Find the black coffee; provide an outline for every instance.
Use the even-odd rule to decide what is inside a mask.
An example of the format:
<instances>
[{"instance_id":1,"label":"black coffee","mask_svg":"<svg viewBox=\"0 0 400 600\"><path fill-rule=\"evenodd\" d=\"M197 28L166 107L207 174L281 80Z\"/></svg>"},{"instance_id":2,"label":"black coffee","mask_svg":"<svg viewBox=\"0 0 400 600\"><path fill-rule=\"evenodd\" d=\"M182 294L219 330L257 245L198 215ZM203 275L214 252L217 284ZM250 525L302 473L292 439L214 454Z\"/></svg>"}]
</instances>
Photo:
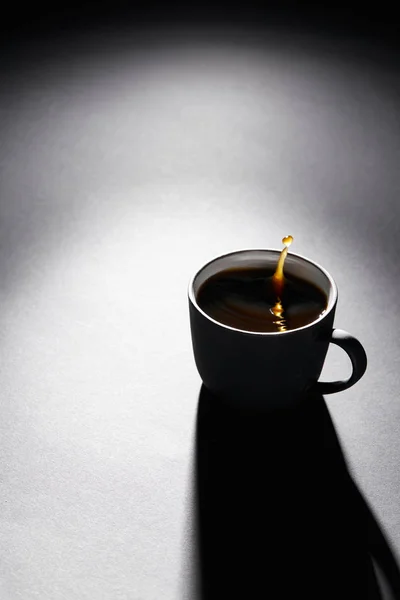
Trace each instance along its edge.
<instances>
[{"instance_id":1,"label":"black coffee","mask_svg":"<svg viewBox=\"0 0 400 600\"><path fill-rule=\"evenodd\" d=\"M283 289L278 300L272 278L275 270L264 268L233 268L221 272L213 276L203 283L197 294L197 301L200 308L215 320L240 330L259 332L282 332L298 328L315 321L327 309L327 297L317 286L291 275L285 276Z\"/></svg>"}]
</instances>

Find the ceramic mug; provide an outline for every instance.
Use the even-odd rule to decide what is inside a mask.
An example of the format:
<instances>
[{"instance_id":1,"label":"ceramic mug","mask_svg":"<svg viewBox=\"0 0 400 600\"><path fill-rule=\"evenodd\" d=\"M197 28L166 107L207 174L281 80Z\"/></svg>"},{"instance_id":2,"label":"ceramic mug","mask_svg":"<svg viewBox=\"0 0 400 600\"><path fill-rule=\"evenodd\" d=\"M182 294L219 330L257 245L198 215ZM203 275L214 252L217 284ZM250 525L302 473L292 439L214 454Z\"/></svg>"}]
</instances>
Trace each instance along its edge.
<instances>
[{"instance_id":1,"label":"ceramic mug","mask_svg":"<svg viewBox=\"0 0 400 600\"><path fill-rule=\"evenodd\" d=\"M354 385L364 374L367 364L366 354L361 343L347 332L333 327L338 297L337 287L331 275L320 265L300 255L288 253L285 263L285 273L312 283L323 291L327 299L327 308L319 318L304 326L283 332L260 332L244 331L218 322L202 310L195 299L202 284L218 272L231 268L257 268L264 267L274 270L281 251L269 249L252 249L237 251L215 258L200 269L191 280L188 291L192 342L196 365L204 385L214 394L230 402L244 406L275 408L291 405L311 391L328 394L342 391ZM352 365L352 374L347 380L330 382L318 382L330 342L339 346L349 355Z\"/></svg>"}]
</instances>

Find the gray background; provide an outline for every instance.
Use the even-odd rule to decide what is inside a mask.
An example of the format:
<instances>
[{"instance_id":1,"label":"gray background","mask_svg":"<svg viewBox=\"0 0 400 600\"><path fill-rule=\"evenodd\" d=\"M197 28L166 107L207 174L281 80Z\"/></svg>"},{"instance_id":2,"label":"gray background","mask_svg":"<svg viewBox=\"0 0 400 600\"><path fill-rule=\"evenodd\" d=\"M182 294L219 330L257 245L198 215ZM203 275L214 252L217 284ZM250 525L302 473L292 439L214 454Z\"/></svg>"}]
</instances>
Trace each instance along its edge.
<instances>
[{"instance_id":1,"label":"gray background","mask_svg":"<svg viewBox=\"0 0 400 600\"><path fill-rule=\"evenodd\" d=\"M0 595L3 600L93 600L177 600L194 598L193 458L195 421L200 382L192 357L185 287L194 271L217 254L245 247L279 247L283 234L294 235L293 250L319 262L331 272L340 288L336 324L361 339L369 356L368 372L354 388L326 399L354 479L374 510L398 557L400 553L399 322L399 82L397 61L366 41L301 33L212 28L182 31L112 29L105 27L97 31L13 46L0 88L1 164L0 198L1 406L0 435ZM330 349L323 378L342 378L351 371L346 356L338 348Z\"/></svg>"}]
</instances>

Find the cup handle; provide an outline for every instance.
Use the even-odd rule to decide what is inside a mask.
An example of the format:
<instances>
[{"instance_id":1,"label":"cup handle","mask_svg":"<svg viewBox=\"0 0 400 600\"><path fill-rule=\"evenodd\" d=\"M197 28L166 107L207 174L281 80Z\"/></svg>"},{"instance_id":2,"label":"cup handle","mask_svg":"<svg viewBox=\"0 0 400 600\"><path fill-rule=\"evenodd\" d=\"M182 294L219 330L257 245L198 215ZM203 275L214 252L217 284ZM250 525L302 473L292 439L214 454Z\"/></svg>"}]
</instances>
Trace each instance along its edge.
<instances>
[{"instance_id":1,"label":"cup handle","mask_svg":"<svg viewBox=\"0 0 400 600\"><path fill-rule=\"evenodd\" d=\"M367 364L367 357L364 349L359 341L344 330L337 329L333 329L331 335L330 342L344 349L350 358L353 370L351 376L346 381L324 382L317 382L316 387L318 393L325 394L329 394L342 391L352 386L362 377L366 370Z\"/></svg>"}]
</instances>

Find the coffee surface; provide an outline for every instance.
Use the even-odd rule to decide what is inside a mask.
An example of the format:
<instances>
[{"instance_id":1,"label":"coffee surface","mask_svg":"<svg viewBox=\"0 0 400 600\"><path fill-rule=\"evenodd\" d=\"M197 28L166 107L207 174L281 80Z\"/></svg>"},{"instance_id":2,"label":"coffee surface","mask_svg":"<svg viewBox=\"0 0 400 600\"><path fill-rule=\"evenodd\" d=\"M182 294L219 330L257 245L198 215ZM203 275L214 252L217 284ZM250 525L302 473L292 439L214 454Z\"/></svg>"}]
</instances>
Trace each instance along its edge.
<instances>
[{"instance_id":1,"label":"coffee surface","mask_svg":"<svg viewBox=\"0 0 400 600\"><path fill-rule=\"evenodd\" d=\"M274 270L265 268L233 268L221 272L213 276L203 283L198 292L197 297L198 304L203 311L217 321L240 330L256 332L282 332L295 329L306 325L318 319L327 308L327 299L325 294L315 285L291 275L285 276L283 288L278 299L273 282Z\"/></svg>"}]
</instances>

